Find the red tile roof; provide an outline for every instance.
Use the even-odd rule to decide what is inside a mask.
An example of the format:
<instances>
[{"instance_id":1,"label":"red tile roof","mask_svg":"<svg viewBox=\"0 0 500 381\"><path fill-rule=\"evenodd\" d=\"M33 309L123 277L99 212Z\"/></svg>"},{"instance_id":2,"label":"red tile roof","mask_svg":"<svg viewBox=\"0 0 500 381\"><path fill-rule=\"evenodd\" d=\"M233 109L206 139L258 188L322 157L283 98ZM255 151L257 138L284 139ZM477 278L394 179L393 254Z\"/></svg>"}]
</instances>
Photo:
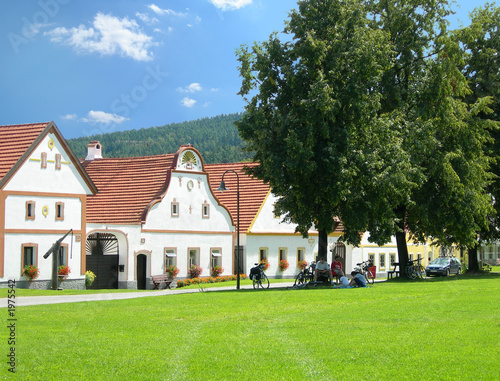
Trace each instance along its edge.
<instances>
[{"instance_id":1,"label":"red tile roof","mask_svg":"<svg viewBox=\"0 0 500 381\"><path fill-rule=\"evenodd\" d=\"M261 180L250 177L242 170L246 166L251 167L257 165L253 163L228 163L224 164L209 164L204 167L209 176L210 187L215 195L231 214L235 225L237 221L237 177L234 173L230 172L224 175L224 180L227 191L221 192L216 190L220 185L221 180L224 173L229 170L235 171L239 175L240 205L240 233L246 233L269 193L270 187Z\"/></svg>"},{"instance_id":2,"label":"red tile roof","mask_svg":"<svg viewBox=\"0 0 500 381\"><path fill-rule=\"evenodd\" d=\"M0 126L0 179L3 179L4 177L13 167L49 124L49 122L43 123L24 124L12 125L6 125Z\"/></svg>"},{"instance_id":3,"label":"red tile roof","mask_svg":"<svg viewBox=\"0 0 500 381\"><path fill-rule=\"evenodd\" d=\"M91 161L82 161L83 166L99 190L98 194L87 199L87 223L138 224L143 220L151 202L160 197L166 190L169 183L172 168L174 164L174 154L143 157L98 159Z\"/></svg>"}]
</instances>

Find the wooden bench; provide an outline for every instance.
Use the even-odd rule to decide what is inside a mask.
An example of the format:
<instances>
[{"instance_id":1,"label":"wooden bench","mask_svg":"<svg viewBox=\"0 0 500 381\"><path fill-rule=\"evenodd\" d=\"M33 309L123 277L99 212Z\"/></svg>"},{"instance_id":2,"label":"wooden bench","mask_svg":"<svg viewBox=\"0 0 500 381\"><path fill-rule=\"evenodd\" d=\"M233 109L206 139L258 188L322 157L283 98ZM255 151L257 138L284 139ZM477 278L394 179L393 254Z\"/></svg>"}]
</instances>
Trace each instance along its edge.
<instances>
[{"instance_id":1,"label":"wooden bench","mask_svg":"<svg viewBox=\"0 0 500 381\"><path fill-rule=\"evenodd\" d=\"M160 290L160 286L165 283L165 289L170 289L170 285L174 279L170 279L166 274L161 274L163 275L155 275L151 276L151 280L152 280L154 287L155 290Z\"/></svg>"},{"instance_id":2,"label":"wooden bench","mask_svg":"<svg viewBox=\"0 0 500 381\"><path fill-rule=\"evenodd\" d=\"M394 269L390 271L387 272L387 279L392 279L393 275L396 277L398 276L400 271L398 270L399 264L400 263L395 262L394 264L393 262Z\"/></svg>"}]
</instances>

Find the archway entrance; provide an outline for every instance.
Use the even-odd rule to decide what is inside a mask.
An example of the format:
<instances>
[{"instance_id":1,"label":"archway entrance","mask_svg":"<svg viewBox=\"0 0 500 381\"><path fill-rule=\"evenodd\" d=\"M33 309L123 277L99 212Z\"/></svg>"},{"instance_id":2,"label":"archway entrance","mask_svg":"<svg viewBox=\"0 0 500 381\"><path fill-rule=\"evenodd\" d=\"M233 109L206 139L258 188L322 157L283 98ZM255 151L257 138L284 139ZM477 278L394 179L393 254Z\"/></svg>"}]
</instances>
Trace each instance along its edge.
<instances>
[{"instance_id":1,"label":"archway entrance","mask_svg":"<svg viewBox=\"0 0 500 381\"><path fill-rule=\"evenodd\" d=\"M89 288L92 289L118 289L118 263L119 259L118 246L118 241L115 235L108 233L92 233L87 237L86 244L86 255L87 269L95 273L96 277L93 283Z\"/></svg>"},{"instance_id":2,"label":"archway entrance","mask_svg":"<svg viewBox=\"0 0 500 381\"><path fill-rule=\"evenodd\" d=\"M137 257L136 273L137 285L137 289L141 289L144 290L146 289L147 281L146 283L147 275L147 256L144 254L138 254Z\"/></svg>"},{"instance_id":3,"label":"archway entrance","mask_svg":"<svg viewBox=\"0 0 500 381\"><path fill-rule=\"evenodd\" d=\"M344 269L344 273L345 273L346 259L346 248L344 244L345 243L339 242L337 241L334 246L332 252L332 263L336 255L340 256L340 261L342 264L342 269Z\"/></svg>"}]
</instances>

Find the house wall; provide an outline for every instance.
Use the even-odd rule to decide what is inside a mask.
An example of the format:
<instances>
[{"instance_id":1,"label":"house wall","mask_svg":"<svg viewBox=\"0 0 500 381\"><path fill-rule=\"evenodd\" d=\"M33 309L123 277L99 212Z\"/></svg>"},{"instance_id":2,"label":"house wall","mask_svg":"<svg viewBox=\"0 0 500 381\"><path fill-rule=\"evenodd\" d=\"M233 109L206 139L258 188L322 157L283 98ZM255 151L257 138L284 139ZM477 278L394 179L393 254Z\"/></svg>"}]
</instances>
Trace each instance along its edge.
<instances>
[{"instance_id":1,"label":"house wall","mask_svg":"<svg viewBox=\"0 0 500 381\"><path fill-rule=\"evenodd\" d=\"M71 272L66 282L67 287L84 288L85 265L82 261L82 236L85 232L85 209L86 197L91 191L66 153L55 134L49 132L32 152L30 156L15 172L0 192L0 203L1 209L3 245L3 272L0 281L2 286L12 279L21 282L21 286L28 284L22 275L21 260L23 253L22 244L29 244L37 248L36 261L41 273L31 287L48 288L52 275L52 258L43 259L43 255L51 248L54 243L72 229L74 235L69 235L62 243L67 246L68 262ZM34 202L34 219L26 217L26 201ZM63 215L61 219L56 218L56 203L63 203ZM56 167L56 155L60 155L60 169ZM42 153L46 154L47 162L42 164Z\"/></svg>"}]
</instances>

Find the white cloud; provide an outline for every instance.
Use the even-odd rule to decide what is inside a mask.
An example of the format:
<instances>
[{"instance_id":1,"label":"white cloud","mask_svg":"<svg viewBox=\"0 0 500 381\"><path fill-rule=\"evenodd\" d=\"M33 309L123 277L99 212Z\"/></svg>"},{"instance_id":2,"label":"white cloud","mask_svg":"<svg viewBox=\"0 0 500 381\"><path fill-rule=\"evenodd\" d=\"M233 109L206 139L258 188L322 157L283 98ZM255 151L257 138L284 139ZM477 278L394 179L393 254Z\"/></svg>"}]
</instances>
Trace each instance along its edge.
<instances>
[{"instance_id":1,"label":"white cloud","mask_svg":"<svg viewBox=\"0 0 500 381\"><path fill-rule=\"evenodd\" d=\"M108 113L102 111L98 111L90 110L86 118L82 118L81 121L86 122L92 124L100 123L107 124L119 124L129 120L129 118L123 117L116 114Z\"/></svg>"},{"instance_id":2,"label":"white cloud","mask_svg":"<svg viewBox=\"0 0 500 381\"><path fill-rule=\"evenodd\" d=\"M74 120L78 118L77 114L67 114L63 116L61 116L61 119L66 120Z\"/></svg>"},{"instance_id":3,"label":"white cloud","mask_svg":"<svg viewBox=\"0 0 500 381\"><path fill-rule=\"evenodd\" d=\"M210 0L210 2L218 8L224 11L236 10L241 8L252 3L252 0Z\"/></svg>"},{"instance_id":4,"label":"white cloud","mask_svg":"<svg viewBox=\"0 0 500 381\"><path fill-rule=\"evenodd\" d=\"M151 4L147 7L149 8L155 13L158 15L162 16L165 15L180 16L181 17L186 16L186 13L176 12L170 9L163 9L154 4Z\"/></svg>"},{"instance_id":5,"label":"white cloud","mask_svg":"<svg viewBox=\"0 0 500 381\"><path fill-rule=\"evenodd\" d=\"M93 27L88 28L83 25L69 29L61 27L45 33L50 36L52 42L60 43L72 46L79 52L84 53L99 53L103 55L109 55L120 54L121 56L133 58L138 61L148 61L152 60L153 54L147 50L152 46L157 45L150 36L143 33L135 20L130 20L126 17L122 19L108 15L98 13L95 17L93 23Z\"/></svg>"},{"instance_id":6,"label":"white cloud","mask_svg":"<svg viewBox=\"0 0 500 381\"><path fill-rule=\"evenodd\" d=\"M197 92L202 91L202 88L200 84L198 83L191 83L191 84L183 88L180 87L176 90L182 93L193 93Z\"/></svg>"},{"instance_id":7,"label":"white cloud","mask_svg":"<svg viewBox=\"0 0 500 381\"><path fill-rule=\"evenodd\" d=\"M23 27L22 32L23 36L27 38L32 39L41 32L42 29L50 27L54 25L55 24L47 23L28 23Z\"/></svg>"},{"instance_id":8,"label":"white cloud","mask_svg":"<svg viewBox=\"0 0 500 381\"><path fill-rule=\"evenodd\" d=\"M185 107L189 108L193 107L196 103L197 101L193 99L186 97L182 99L181 104Z\"/></svg>"},{"instance_id":9,"label":"white cloud","mask_svg":"<svg viewBox=\"0 0 500 381\"><path fill-rule=\"evenodd\" d=\"M159 21L156 17L152 17L152 19L148 14L137 12L136 13L136 17L137 17L142 21L149 25L152 25L158 23Z\"/></svg>"}]
</instances>

